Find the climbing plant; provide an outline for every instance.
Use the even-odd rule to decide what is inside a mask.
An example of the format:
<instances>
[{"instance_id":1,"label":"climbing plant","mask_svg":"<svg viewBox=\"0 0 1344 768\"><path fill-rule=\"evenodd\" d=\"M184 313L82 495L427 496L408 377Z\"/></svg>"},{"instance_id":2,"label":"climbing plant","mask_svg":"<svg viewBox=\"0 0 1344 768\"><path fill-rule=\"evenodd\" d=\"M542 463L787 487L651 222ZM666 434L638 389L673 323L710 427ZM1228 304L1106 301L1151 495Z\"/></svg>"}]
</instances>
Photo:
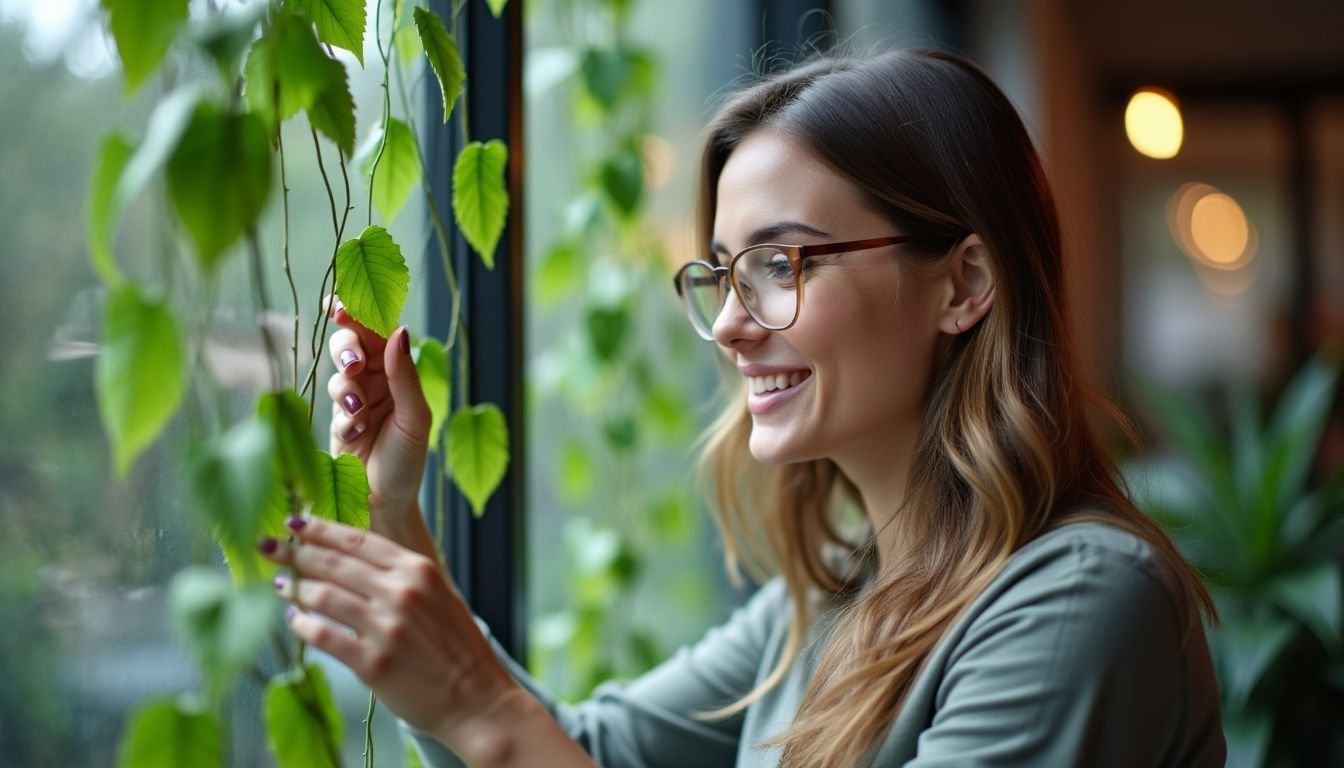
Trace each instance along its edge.
<instances>
[{"instance_id":1,"label":"climbing plant","mask_svg":"<svg viewBox=\"0 0 1344 768\"><path fill-rule=\"evenodd\" d=\"M178 634L200 670L201 689L143 703L129 718L119 757L122 766L211 766L228 764L225 711L240 677L262 675L263 649L275 648L284 668L267 677L262 714L271 753L283 767L339 766L343 726L322 670L280 629L271 567L254 549L263 536L283 536L285 516L303 513L369 526L369 483L359 458L320 451L313 436L320 352L330 319L323 302L334 295L354 319L385 338L398 328L413 276L402 248L386 227L416 191L423 195L451 295L453 321L445 339L418 339L415 359L433 415L434 455L479 515L507 469L507 431L497 405L471 402L464 384L450 395L449 358L469 378L447 211L440 211L429 189L406 77L425 60L441 91L445 124L470 85L458 49L458 18L467 0L455 0L448 20L411 0L355 0L273 0L229 7L211 1L197 14L186 0L101 0L108 28L122 63L127 94L156 89L148 127L141 138L110 132L99 151L89 199L89 255L108 295L94 386L116 473L122 478L176 418L188 422L182 458L191 491L183 504L198 512L222 551L231 579L207 564L188 568L173 577L170 604ZM211 307L226 263L245 263L270 385L240 418L219 407L185 407L191 402L219 403L203 369ZM487 267L491 267L510 204L504 178L509 149L498 139L475 141L460 118L463 142L453 170L452 220ZM142 197L162 201L180 233L161 271L127 269L118 253L118 225L127 207ZM288 166L296 152L314 153L332 226L329 244L291 244ZM349 67L372 67L381 74L377 123L359 134ZM312 146L286 147L281 126L292 121L306 122ZM280 241L268 242L259 234L261 217L279 207ZM365 727L365 765L373 764L372 716L376 702L371 693ZM299 261L319 264L317 284L295 280ZM267 276L283 274L288 296L274 300ZM488 0L489 10L498 18L506 0ZM293 316L280 330L267 317ZM302 326L305 307L314 317L311 328Z\"/></svg>"}]
</instances>

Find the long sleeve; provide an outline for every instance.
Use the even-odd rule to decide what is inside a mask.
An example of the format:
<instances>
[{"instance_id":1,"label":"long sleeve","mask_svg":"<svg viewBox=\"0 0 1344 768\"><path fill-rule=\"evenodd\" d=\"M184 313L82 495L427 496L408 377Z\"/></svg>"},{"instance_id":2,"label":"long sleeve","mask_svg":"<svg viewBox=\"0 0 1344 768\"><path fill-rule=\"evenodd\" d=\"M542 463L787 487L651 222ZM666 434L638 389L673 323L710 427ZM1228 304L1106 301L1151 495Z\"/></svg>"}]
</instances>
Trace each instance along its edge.
<instances>
[{"instance_id":1,"label":"long sleeve","mask_svg":"<svg viewBox=\"0 0 1344 768\"><path fill-rule=\"evenodd\" d=\"M728 704L749 691L755 684L766 649L789 606L783 583L776 580L762 588L724 624L708 632L698 643L677 652L672 658L634 681L601 685L588 700L572 706L560 703L545 691L492 640L496 652L514 677L544 705L568 733L602 766L613 768L704 766L710 768L735 764L743 717L706 721L693 716ZM410 732L427 768L448 768L462 765L451 753L427 735Z\"/></svg>"},{"instance_id":2,"label":"long sleeve","mask_svg":"<svg viewBox=\"0 0 1344 768\"><path fill-rule=\"evenodd\" d=\"M1180 608L1174 588L1154 562L1147 546L1130 537L1116 545L1096 546L1094 541L1076 537L1059 542L1064 552L1019 564L1022 577L1005 583L1001 594L992 595L939 662L942 673L934 693L932 722L919 734L915 759L881 763L916 768L995 766L1222 766L1225 750L1208 652L1197 614Z\"/></svg>"}]
</instances>

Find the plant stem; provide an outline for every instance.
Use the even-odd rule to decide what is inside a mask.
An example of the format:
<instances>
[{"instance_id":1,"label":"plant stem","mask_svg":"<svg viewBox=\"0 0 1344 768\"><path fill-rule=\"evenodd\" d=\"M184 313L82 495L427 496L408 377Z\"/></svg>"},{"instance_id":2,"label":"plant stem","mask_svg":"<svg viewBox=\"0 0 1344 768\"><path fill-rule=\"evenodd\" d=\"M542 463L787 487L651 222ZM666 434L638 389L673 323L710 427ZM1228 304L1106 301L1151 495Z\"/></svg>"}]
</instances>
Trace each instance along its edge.
<instances>
[{"instance_id":1,"label":"plant stem","mask_svg":"<svg viewBox=\"0 0 1344 768\"><path fill-rule=\"evenodd\" d=\"M276 135L282 190L282 249L283 267L291 294L293 309L293 337L291 346L293 386L297 389L298 385L299 366L298 359L300 324L300 306L289 255L289 190L287 182L285 154L281 127L277 124Z\"/></svg>"},{"instance_id":2,"label":"plant stem","mask_svg":"<svg viewBox=\"0 0 1344 768\"><path fill-rule=\"evenodd\" d=\"M336 256L342 241L349 214L352 210L349 177L343 153L338 149L338 158L345 195L345 207L338 220L334 194L324 162L319 139L315 130L310 127L310 132L313 140L318 166L328 197L335 240L330 261L324 274L319 292L317 309L311 341L312 357L313 361L300 393L309 396L309 419L310 425L314 414L317 392L315 385L316 375L320 359L320 339L325 336L330 316L323 305L328 292L328 282L332 280L331 295L335 296L336 290L334 279Z\"/></svg>"},{"instance_id":3,"label":"plant stem","mask_svg":"<svg viewBox=\"0 0 1344 768\"><path fill-rule=\"evenodd\" d=\"M280 389L280 378L279 369L281 357L278 348L267 324L267 319L270 313L270 305L263 275L261 249L255 226L248 229L246 238L251 259L251 275L259 305L259 325L269 364L273 389Z\"/></svg>"},{"instance_id":4,"label":"plant stem","mask_svg":"<svg viewBox=\"0 0 1344 768\"><path fill-rule=\"evenodd\" d=\"M372 226L374 183L377 171L387 145L390 116L390 102L389 79L390 70L388 52L384 49L381 36L382 0L378 0L375 11L375 41L384 69L384 74L381 86L383 92L382 135L378 151L371 167L369 179L368 212L368 226Z\"/></svg>"},{"instance_id":5,"label":"plant stem","mask_svg":"<svg viewBox=\"0 0 1344 768\"><path fill-rule=\"evenodd\" d=\"M373 768L374 762L374 741L372 735L373 721L373 717L377 701L376 696L372 690L369 691L368 709L364 720L365 728L365 743L364 760L365 768Z\"/></svg>"}]
</instances>

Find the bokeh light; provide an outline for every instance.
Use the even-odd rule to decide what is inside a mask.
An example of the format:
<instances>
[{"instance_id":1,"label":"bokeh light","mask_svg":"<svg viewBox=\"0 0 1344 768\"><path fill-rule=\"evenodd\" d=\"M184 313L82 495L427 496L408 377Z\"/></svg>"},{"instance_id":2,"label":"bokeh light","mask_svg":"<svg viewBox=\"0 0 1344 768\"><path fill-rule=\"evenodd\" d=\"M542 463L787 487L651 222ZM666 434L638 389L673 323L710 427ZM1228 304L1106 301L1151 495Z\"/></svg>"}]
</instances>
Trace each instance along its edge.
<instances>
[{"instance_id":1,"label":"bokeh light","mask_svg":"<svg viewBox=\"0 0 1344 768\"><path fill-rule=\"evenodd\" d=\"M1131 97L1125 111L1125 129L1130 142L1141 154L1158 159L1167 159L1173 157L1179 152L1183 139L1183 121L1175 99L1167 92L1154 88L1146 88L1138 91Z\"/></svg>"}]
</instances>

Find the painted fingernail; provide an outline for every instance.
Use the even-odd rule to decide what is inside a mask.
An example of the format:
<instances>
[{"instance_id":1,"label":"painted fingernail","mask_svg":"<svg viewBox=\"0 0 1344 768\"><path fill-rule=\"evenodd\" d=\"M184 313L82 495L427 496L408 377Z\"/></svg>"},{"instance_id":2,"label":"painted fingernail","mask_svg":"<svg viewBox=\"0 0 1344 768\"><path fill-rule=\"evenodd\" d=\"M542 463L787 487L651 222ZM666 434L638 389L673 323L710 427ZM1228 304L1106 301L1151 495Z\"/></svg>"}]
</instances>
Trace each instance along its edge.
<instances>
[{"instance_id":1,"label":"painted fingernail","mask_svg":"<svg viewBox=\"0 0 1344 768\"><path fill-rule=\"evenodd\" d=\"M359 397L353 393L346 393L342 398L342 404L350 415L356 414L363 408L363 404Z\"/></svg>"},{"instance_id":2,"label":"painted fingernail","mask_svg":"<svg viewBox=\"0 0 1344 768\"><path fill-rule=\"evenodd\" d=\"M343 349L339 355L339 359L342 369L347 369L351 366L359 361L359 357L353 350L347 349Z\"/></svg>"},{"instance_id":3,"label":"painted fingernail","mask_svg":"<svg viewBox=\"0 0 1344 768\"><path fill-rule=\"evenodd\" d=\"M292 605L287 606L284 613L286 622L291 622L297 613L297 609Z\"/></svg>"},{"instance_id":4,"label":"painted fingernail","mask_svg":"<svg viewBox=\"0 0 1344 768\"><path fill-rule=\"evenodd\" d=\"M277 551L279 544L277 539L270 537L265 537L260 540L258 544L259 551L268 555L273 554Z\"/></svg>"},{"instance_id":5,"label":"painted fingernail","mask_svg":"<svg viewBox=\"0 0 1344 768\"><path fill-rule=\"evenodd\" d=\"M350 442L354 440L364 433L366 426L362 423L357 422L351 425L342 436L341 438L343 442Z\"/></svg>"},{"instance_id":6,"label":"painted fingernail","mask_svg":"<svg viewBox=\"0 0 1344 768\"><path fill-rule=\"evenodd\" d=\"M273 580L273 586L278 591L282 591L288 583L288 578L282 573L278 573Z\"/></svg>"},{"instance_id":7,"label":"painted fingernail","mask_svg":"<svg viewBox=\"0 0 1344 768\"><path fill-rule=\"evenodd\" d=\"M410 346L409 329L404 326L401 330L401 336L400 343L402 354L406 356L410 355L411 350Z\"/></svg>"},{"instance_id":8,"label":"painted fingernail","mask_svg":"<svg viewBox=\"0 0 1344 768\"><path fill-rule=\"evenodd\" d=\"M291 515L285 522L286 527L295 532L302 531L306 526L308 522L303 516L295 515Z\"/></svg>"}]
</instances>

